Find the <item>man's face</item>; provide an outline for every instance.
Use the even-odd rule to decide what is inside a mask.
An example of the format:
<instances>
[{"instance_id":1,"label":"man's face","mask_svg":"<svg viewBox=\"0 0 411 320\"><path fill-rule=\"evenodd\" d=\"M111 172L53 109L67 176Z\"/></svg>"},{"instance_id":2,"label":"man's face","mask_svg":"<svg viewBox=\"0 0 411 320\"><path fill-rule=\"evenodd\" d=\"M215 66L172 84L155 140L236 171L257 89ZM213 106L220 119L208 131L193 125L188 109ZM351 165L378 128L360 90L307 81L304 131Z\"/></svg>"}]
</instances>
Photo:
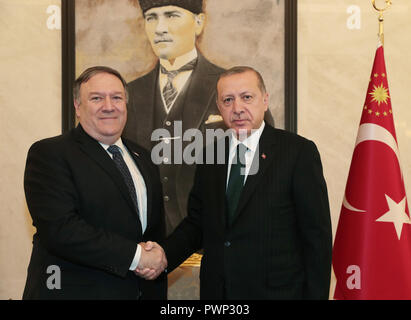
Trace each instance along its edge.
<instances>
[{"instance_id":1,"label":"man's face","mask_svg":"<svg viewBox=\"0 0 411 320\"><path fill-rule=\"evenodd\" d=\"M156 55L162 59L173 60L182 55L192 50L195 46L196 36L200 35L204 24L204 14L200 14L196 15L185 9L175 6L162 6L164 7L151 8L145 12L145 29L152 47Z\"/></svg>"},{"instance_id":2,"label":"man's face","mask_svg":"<svg viewBox=\"0 0 411 320\"><path fill-rule=\"evenodd\" d=\"M86 82L81 85L80 90L80 102L76 101L74 102L76 113L83 128L91 137L105 144L113 144L120 137L126 122L127 116L126 98L125 89L121 81L114 75L106 73L100 73L95 75Z\"/></svg>"},{"instance_id":3,"label":"man's face","mask_svg":"<svg viewBox=\"0 0 411 320\"><path fill-rule=\"evenodd\" d=\"M253 71L247 71L246 72L232 75L221 78L217 85L217 105L226 125L230 128L235 130L239 137L241 130L246 130L248 136L252 129L258 129L261 125L264 119L264 115L268 108L268 94L262 92L258 85L258 77Z\"/></svg>"}]
</instances>

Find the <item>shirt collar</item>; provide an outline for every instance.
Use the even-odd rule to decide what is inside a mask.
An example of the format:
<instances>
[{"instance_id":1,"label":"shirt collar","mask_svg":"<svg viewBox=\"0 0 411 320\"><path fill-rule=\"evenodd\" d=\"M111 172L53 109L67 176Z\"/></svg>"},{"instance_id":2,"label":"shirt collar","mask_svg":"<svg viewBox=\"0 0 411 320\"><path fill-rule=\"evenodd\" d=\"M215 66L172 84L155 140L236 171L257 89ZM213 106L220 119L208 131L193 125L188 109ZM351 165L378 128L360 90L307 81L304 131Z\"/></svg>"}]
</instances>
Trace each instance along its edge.
<instances>
[{"instance_id":1,"label":"shirt collar","mask_svg":"<svg viewBox=\"0 0 411 320\"><path fill-rule=\"evenodd\" d=\"M230 152L231 152L236 148L238 144L242 143L244 145L250 150L253 152L256 150L259 142L260 137L263 131L265 126L265 122L263 121L259 128L253 132L252 133L252 134L242 141L238 140L234 132L232 133L230 143Z\"/></svg>"},{"instance_id":2,"label":"shirt collar","mask_svg":"<svg viewBox=\"0 0 411 320\"><path fill-rule=\"evenodd\" d=\"M160 64L168 71L172 71L180 69L181 67L190 62L198 57L198 54L196 48L192 48L194 49L183 55L176 58L174 63L172 66L170 63L167 59L161 59L160 57Z\"/></svg>"}]
</instances>

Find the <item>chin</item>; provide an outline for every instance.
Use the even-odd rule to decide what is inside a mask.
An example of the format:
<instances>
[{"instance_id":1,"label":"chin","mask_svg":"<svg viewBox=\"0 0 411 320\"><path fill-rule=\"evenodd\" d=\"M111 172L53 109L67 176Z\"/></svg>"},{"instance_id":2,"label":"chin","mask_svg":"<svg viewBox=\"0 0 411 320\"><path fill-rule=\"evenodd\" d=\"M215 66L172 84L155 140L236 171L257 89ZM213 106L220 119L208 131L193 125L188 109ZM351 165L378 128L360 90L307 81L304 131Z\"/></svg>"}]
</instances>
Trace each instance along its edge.
<instances>
[{"instance_id":1,"label":"chin","mask_svg":"<svg viewBox=\"0 0 411 320\"><path fill-rule=\"evenodd\" d=\"M156 54L159 58L167 60L173 59L172 55L171 57L169 50L170 51L167 47L167 49L165 48L161 48L163 49L158 49L156 50Z\"/></svg>"},{"instance_id":2,"label":"chin","mask_svg":"<svg viewBox=\"0 0 411 320\"><path fill-rule=\"evenodd\" d=\"M100 134L106 137L118 137L120 136L122 131L116 128L117 129L111 128L103 128L100 130Z\"/></svg>"}]
</instances>

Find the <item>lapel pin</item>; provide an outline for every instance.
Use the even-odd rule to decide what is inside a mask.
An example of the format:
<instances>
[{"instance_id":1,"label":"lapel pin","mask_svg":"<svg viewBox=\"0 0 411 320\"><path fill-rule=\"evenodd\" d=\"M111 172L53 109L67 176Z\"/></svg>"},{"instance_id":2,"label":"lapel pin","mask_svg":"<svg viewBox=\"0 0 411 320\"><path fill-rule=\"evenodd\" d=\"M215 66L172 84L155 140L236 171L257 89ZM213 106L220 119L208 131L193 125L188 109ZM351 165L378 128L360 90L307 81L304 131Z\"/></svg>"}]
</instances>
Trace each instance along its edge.
<instances>
[{"instance_id":1,"label":"lapel pin","mask_svg":"<svg viewBox=\"0 0 411 320\"><path fill-rule=\"evenodd\" d=\"M137 156L138 158L139 156L139 154L138 153L133 151L133 154Z\"/></svg>"},{"instance_id":2,"label":"lapel pin","mask_svg":"<svg viewBox=\"0 0 411 320\"><path fill-rule=\"evenodd\" d=\"M265 160L266 158L266 154L264 153L263 152L261 156L262 158L263 159Z\"/></svg>"}]
</instances>

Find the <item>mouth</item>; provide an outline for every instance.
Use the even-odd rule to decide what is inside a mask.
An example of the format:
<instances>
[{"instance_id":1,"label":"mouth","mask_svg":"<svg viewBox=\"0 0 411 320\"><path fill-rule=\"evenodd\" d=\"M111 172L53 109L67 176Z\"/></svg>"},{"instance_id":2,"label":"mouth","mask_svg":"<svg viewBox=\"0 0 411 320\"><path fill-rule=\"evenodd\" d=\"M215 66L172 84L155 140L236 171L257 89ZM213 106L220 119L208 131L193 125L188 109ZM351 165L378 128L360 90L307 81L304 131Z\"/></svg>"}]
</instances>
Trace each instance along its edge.
<instances>
[{"instance_id":1,"label":"mouth","mask_svg":"<svg viewBox=\"0 0 411 320\"><path fill-rule=\"evenodd\" d=\"M154 42L154 44L165 43L170 43L174 41L170 39L155 39Z\"/></svg>"},{"instance_id":2,"label":"mouth","mask_svg":"<svg viewBox=\"0 0 411 320\"><path fill-rule=\"evenodd\" d=\"M237 126L243 126L249 122L249 120L247 119L233 119L231 122Z\"/></svg>"}]
</instances>

